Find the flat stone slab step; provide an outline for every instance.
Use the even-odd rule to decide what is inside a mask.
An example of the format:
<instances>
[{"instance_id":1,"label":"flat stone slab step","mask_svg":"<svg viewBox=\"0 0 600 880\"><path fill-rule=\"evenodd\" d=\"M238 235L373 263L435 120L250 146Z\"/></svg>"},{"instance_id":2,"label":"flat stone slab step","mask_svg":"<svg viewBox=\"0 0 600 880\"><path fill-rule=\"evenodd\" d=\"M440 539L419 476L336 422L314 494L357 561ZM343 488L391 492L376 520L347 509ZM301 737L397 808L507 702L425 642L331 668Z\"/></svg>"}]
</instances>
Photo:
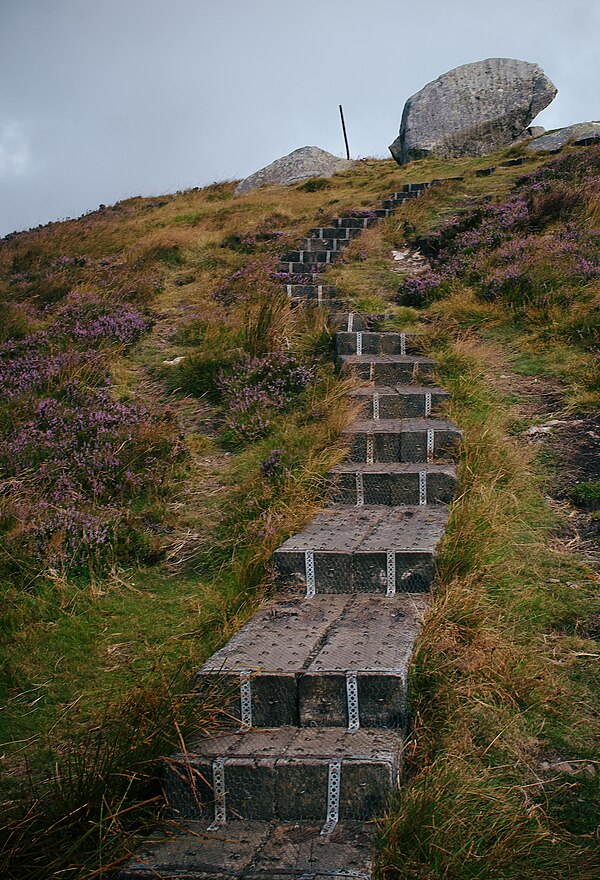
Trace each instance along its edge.
<instances>
[{"instance_id":1,"label":"flat stone slab step","mask_svg":"<svg viewBox=\"0 0 600 880\"><path fill-rule=\"evenodd\" d=\"M372 867L371 854L374 844L375 830L372 825L356 821L339 822L330 834L321 835L322 823L299 821L291 823L232 820L219 827L213 827L211 822L192 820L164 830L161 835L143 845L119 873L119 880L238 880L295 880L301 877L322 880L370 880Z\"/></svg>"},{"instance_id":2,"label":"flat stone slab step","mask_svg":"<svg viewBox=\"0 0 600 880\"><path fill-rule=\"evenodd\" d=\"M321 238L316 236L304 238L299 245L299 249L306 251L314 252L329 251L327 250L336 251L341 250L350 244L351 238L340 235L342 230L336 230L338 233L338 237Z\"/></svg>"},{"instance_id":3,"label":"flat stone slab step","mask_svg":"<svg viewBox=\"0 0 600 880\"><path fill-rule=\"evenodd\" d=\"M352 397L364 404L364 419L392 419L428 417L436 412L443 403L449 399L450 395L446 390L435 386L410 384L391 386L367 386L358 388L351 392Z\"/></svg>"},{"instance_id":4,"label":"flat stone slab step","mask_svg":"<svg viewBox=\"0 0 600 880\"><path fill-rule=\"evenodd\" d=\"M447 507L433 505L406 507L333 505L324 510L300 532L287 540L272 555L278 585L295 589L308 596L323 593L382 593L390 596L397 592L426 592L432 584L435 574L435 553L446 528L448 513Z\"/></svg>"},{"instance_id":5,"label":"flat stone slab step","mask_svg":"<svg viewBox=\"0 0 600 880\"><path fill-rule=\"evenodd\" d=\"M371 227L377 223L379 218L374 211L369 210L364 216L358 215L336 218L331 221L331 227L358 228L362 229Z\"/></svg>"},{"instance_id":6,"label":"flat stone slab step","mask_svg":"<svg viewBox=\"0 0 600 880\"><path fill-rule=\"evenodd\" d=\"M333 503L357 505L404 505L449 504L456 496L457 480L455 468L449 464L377 463L372 464L349 462L345 462L332 469L328 476L330 483L330 497Z\"/></svg>"},{"instance_id":7,"label":"flat stone slab step","mask_svg":"<svg viewBox=\"0 0 600 880\"><path fill-rule=\"evenodd\" d=\"M314 259L307 262L295 261L283 261L278 264L277 272L286 274L315 275L324 270L327 264ZM301 283L307 283L304 279Z\"/></svg>"},{"instance_id":8,"label":"flat stone slab step","mask_svg":"<svg viewBox=\"0 0 600 880\"><path fill-rule=\"evenodd\" d=\"M405 355L409 353L417 353L420 349L420 345L423 335L416 333L385 331L365 331L356 329L350 332L346 330L336 333L335 342L337 354L342 355L392 354Z\"/></svg>"},{"instance_id":9,"label":"flat stone slab step","mask_svg":"<svg viewBox=\"0 0 600 880\"><path fill-rule=\"evenodd\" d=\"M347 355L341 357L343 369L352 372L360 378L378 385L393 385L404 384L418 381L419 377L425 378L433 375L437 362L432 359L415 355L406 356L396 355Z\"/></svg>"},{"instance_id":10,"label":"flat stone slab step","mask_svg":"<svg viewBox=\"0 0 600 880\"><path fill-rule=\"evenodd\" d=\"M462 434L455 424L448 420L433 418L399 419L384 419L356 421L343 430L343 434L350 442L349 457L351 461L372 463L377 462L431 462L435 459L454 457L456 453Z\"/></svg>"},{"instance_id":11,"label":"flat stone slab step","mask_svg":"<svg viewBox=\"0 0 600 880\"><path fill-rule=\"evenodd\" d=\"M333 796L338 820L367 820L383 814L388 800L399 782L403 741L399 731L359 729L353 732L342 728L306 728L282 727L274 729L249 729L199 740L186 752L173 755L166 763L164 777L165 792L173 817L181 819L212 819L218 823L233 819L266 820L314 820L325 823L331 810Z\"/></svg>"},{"instance_id":12,"label":"flat stone slab step","mask_svg":"<svg viewBox=\"0 0 600 880\"><path fill-rule=\"evenodd\" d=\"M280 259L282 264L305 264L322 263L327 264L336 262L340 259L341 255L338 251L326 250L317 250L315 251L301 250L290 251L282 255Z\"/></svg>"},{"instance_id":13,"label":"flat stone slab step","mask_svg":"<svg viewBox=\"0 0 600 880\"><path fill-rule=\"evenodd\" d=\"M318 227L310 230L310 238L327 239L352 238L360 235L365 227L361 223L353 226L346 226L332 225L328 227Z\"/></svg>"},{"instance_id":14,"label":"flat stone slab step","mask_svg":"<svg viewBox=\"0 0 600 880\"><path fill-rule=\"evenodd\" d=\"M389 314L364 314L351 311L347 306L342 310L336 311L331 315L330 322L331 327L344 332L369 331L375 332L378 325L383 321L390 320L393 316Z\"/></svg>"},{"instance_id":15,"label":"flat stone slab step","mask_svg":"<svg viewBox=\"0 0 600 880\"><path fill-rule=\"evenodd\" d=\"M215 692L222 691L222 703L234 726L246 725L260 727L298 726L303 727L402 727L406 720L406 689L408 665L420 623L430 601L425 594L397 594L391 597L355 594L318 596L308 599L281 599L260 610L225 646L208 660L196 677L196 689L206 689L214 700Z\"/></svg>"}]
</instances>

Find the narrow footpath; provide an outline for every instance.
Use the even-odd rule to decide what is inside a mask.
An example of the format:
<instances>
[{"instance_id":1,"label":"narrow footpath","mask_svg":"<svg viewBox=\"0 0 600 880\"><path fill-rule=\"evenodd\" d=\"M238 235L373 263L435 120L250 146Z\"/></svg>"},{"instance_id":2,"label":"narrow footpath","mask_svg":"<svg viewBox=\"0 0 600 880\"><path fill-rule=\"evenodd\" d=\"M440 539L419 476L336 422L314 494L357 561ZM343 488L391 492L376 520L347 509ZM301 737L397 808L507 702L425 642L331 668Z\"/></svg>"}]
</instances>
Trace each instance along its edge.
<instances>
[{"instance_id":1,"label":"narrow footpath","mask_svg":"<svg viewBox=\"0 0 600 880\"><path fill-rule=\"evenodd\" d=\"M381 817L401 779L403 738L407 725L407 671L435 575L435 554L446 527L449 505L456 492L455 456L461 434L455 425L437 414L448 393L431 383L436 363L420 354L419 334L370 330L385 318L352 313L333 287L323 284L323 264L335 263L352 239L409 199L418 197L435 181L407 185L374 211L336 219L330 226L313 230L297 250L282 256L279 271L286 274L288 293L296 303L329 307L341 366L364 381L355 393L363 414L347 429L348 459L330 472L330 503L306 528L283 543L273 555L279 594L206 663L195 678L198 689L222 684L233 721L229 733L199 740L187 752L172 756L165 763L165 788L172 814L182 831L146 844L121 872L122 880L141 878L204 880L211 878L371 878L373 819Z\"/></svg>"}]
</instances>

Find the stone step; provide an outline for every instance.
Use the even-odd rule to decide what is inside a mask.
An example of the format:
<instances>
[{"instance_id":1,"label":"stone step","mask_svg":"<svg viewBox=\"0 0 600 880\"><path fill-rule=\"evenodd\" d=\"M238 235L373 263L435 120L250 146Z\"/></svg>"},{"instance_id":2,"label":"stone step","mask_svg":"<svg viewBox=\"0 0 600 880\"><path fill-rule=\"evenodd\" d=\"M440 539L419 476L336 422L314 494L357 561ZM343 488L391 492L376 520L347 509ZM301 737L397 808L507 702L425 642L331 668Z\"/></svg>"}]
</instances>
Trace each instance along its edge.
<instances>
[{"instance_id":1,"label":"stone step","mask_svg":"<svg viewBox=\"0 0 600 880\"><path fill-rule=\"evenodd\" d=\"M279 269L271 275L274 280L286 285L286 287L299 285L308 286L319 285L323 279L322 273L324 268L322 264L321 266L317 267L319 271L292 272L282 271ZM305 265L305 269L311 269Z\"/></svg>"},{"instance_id":2,"label":"stone step","mask_svg":"<svg viewBox=\"0 0 600 880\"><path fill-rule=\"evenodd\" d=\"M360 216L360 215L337 218L331 221L331 226L339 228L356 228L361 229L368 228L376 224L379 219L373 211L369 210L368 214L364 216Z\"/></svg>"},{"instance_id":3,"label":"stone step","mask_svg":"<svg viewBox=\"0 0 600 880\"><path fill-rule=\"evenodd\" d=\"M364 314L350 311L346 308L332 314L330 320L330 326L335 329L345 332L367 331L373 331L375 326L386 320L392 319L393 315L389 314Z\"/></svg>"},{"instance_id":4,"label":"stone step","mask_svg":"<svg viewBox=\"0 0 600 880\"><path fill-rule=\"evenodd\" d=\"M340 301L337 293L337 289L334 285L311 284L286 284L286 291L289 297L305 298L308 301L314 301L318 304L328 301Z\"/></svg>"},{"instance_id":5,"label":"stone step","mask_svg":"<svg viewBox=\"0 0 600 880\"><path fill-rule=\"evenodd\" d=\"M298 589L308 596L323 593L381 593L392 595L396 592L426 592L433 582L435 571L434 556L446 526L448 514L446 506L397 507L375 506L352 507L341 505L334 505L325 509L299 533L291 537L274 552L273 561L278 585Z\"/></svg>"},{"instance_id":6,"label":"stone step","mask_svg":"<svg viewBox=\"0 0 600 880\"><path fill-rule=\"evenodd\" d=\"M191 746L187 752L174 755L165 763L164 786L172 816L179 819L213 818L214 824L225 823L227 819L268 820L312 820L325 823L334 812L339 820L367 820L383 814L389 797L397 787L401 768L402 738L398 731L358 729L352 732L342 728L306 728L282 727L274 729L251 728L223 735L204 738Z\"/></svg>"},{"instance_id":7,"label":"stone step","mask_svg":"<svg viewBox=\"0 0 600 880\"><path fill-rule=\"evenodd\" d=\"M456 456L459 443L462 435L458 428L448 420L432 418L416 418L414 419L390 419L368 420L354 422L343 431L342 436L350 443L349 460L356 462L374 463L379 462L421 462L430 463L437 459L447 460Z\"/></svg>"},{"instance_id":8,"label":"stone step","mask_svg":"<svg viewBox=\"0 0 600 880\"><path fill-rule=\"evenodd\" d=\"M327 263L314 260L310 262L295 261L285 262L279 262L277 269L277 273L293 274L298 274L303 276L316 275L326 269ZM310 283L303 280L301 283Z\"/></svg>"},{"instance_id":9,"label":"stone step","mask_svg":"<svg viewBox=\"0 0 600 880\"><path fill-rule=\"evenodd\" d=\"M352 397L363 404L364 418L369 419L391 419L428 417L440 410L440 406L451 397L446 390L438 387L432 386L411 384L391 386L368 386L357 388L352 393Z\"/></svg>"},{"instance_id":10,"label":"stone step","mask_svg":"<svg viewBox=\"0 0 600 880\"><path fill-rule=\"evenodd\" d=\"M384 207L397 207L405 202L420 197L424 191L418 190L420 191L401 192L393 193L391 197L382 203Z\"/></svg>"},{"instance_id":11,"label":"stone step","mask_svg":"<svg viewBox=\"0 0 600 880\"><path fill-rule=\"evenodd\" d=\"M330 483L330 496L332 503L356 505L402 505L447 504L453 500L456 494L457 480L455 468L450 464L427 463L379 463L345 462L333 468L328 475Z\"/></svg>"},{"instance_id":12,"label":"stone step","mask_svg":"<svg viewBox=\"0 0 600 880\"><path fill-rule=\"evenodd\" d=\"M310 252L314 252L331 251L335 252L341 250L350 244L351 238L340 237L321 238L317 237L308 237L301 240L298 246L302 250ZM339 234L342 230L337 230Z\"/></svg>"},{"instance_id":13,"label":"stone step","mask_svg":"<svg viewBox=\"0 0 600 880\"><path fill-rule=\"evenodd\" d=\"M399 594L389 597L353 594L281 599L263 608L219 651L210 658L196 677L196 689L201 693L224 694L219 700L234 727L242 725L273 728L282 726L368 728L405 726L406 719L406 694L408 665L420 624L429 603L425 594Z\"/></svg>"},{"instance_id":14,"label":"stone step","mask_svg":"<svg viewBox=\"0 0 600 880\"><path fill-rule=\"evenodd\" d=\"M392 196L394 198L402 195L409 194L415 192L420 192L427 189L435 182L440 182L438 181L428 181L422 182L410 183L403 185L399 191L393 193Z\"/></svg>"},{"instance_id":15,"label":"stone step","mask_svg":"<svg viewBox=\"0 0 600 880\"><path fill-rule=\"evenodd\" d=\"M334 225L327 227L317 227L310 230L310 237L326 240L331 239L350 239L361 235L364 228L363 223L350 226L340 226Z\"/></svg>"},{"instance_id":16,"label":"stone step","mask_svg":"<svg viewBox=\"0 0 600 880\"><path fill-rule=\"evenodd\" d=\"M175 834L172 824L162 835L146 842L119 872L118 880L220 880L298 880L302 877L312 880L370 880L372 867L371 852L374 846L375 830L373 825L357 821L339 822L330 834L322 834L322 822L296 821L290 823L230 820L223 826L214 826L211 821L192 820L181 824Z\"/></svg>"},{"instance_id":17,"label":"stone step","mask_svg":"<svg viewBox=\"0 0 600 880\"><path fill-rule=\"evenodd\" d=\"M347 355L340 358L344 371L353 373L360 378L378 385L396 385L417 382L420 377L425 378L433 375L436 365L436 361L425 357L414 355Z\"/></svg>"},{"instance_id":18,"label":"stone step","mask_svg":"<svg viewBox=\"0 0 600 880\"><path fill-rule=\"evenodd\" d=\"M335 338L336 351L338 355L356 354L360 355L375 354L395 354L404 355L417 352L421 349L419 344L422 339L422 334L386 331L339 331Z\"/></svg>"},{"instance_id":19,"label":"stone step","mask_svg":"<svg viewBox=\"0 0 600 880\"><path fill-rule=\"evenodd\" d=\"M306 271L306 264L321 263L327 264L337 262L342 256L339 252L328 250L320 250L312 251L298 250L288 252L281 257L281 262L295 264L299 263L304 265L304 271Z\"/></svg>"}]
</instances>

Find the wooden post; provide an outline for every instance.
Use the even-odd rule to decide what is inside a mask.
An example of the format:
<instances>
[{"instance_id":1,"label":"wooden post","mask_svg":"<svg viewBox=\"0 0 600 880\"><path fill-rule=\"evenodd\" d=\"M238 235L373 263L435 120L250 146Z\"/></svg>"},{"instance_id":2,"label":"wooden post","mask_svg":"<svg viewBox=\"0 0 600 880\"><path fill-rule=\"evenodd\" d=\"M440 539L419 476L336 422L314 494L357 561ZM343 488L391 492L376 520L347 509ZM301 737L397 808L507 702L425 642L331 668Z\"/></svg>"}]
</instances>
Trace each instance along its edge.
<instances>
[{"instance_id":1,"label":"wooden post","mask_svg":"<svg viewBox=\"0 0 600 880\"><path fill-rule=\"evenodd\" d=\"M342 105L340 103L339 108L345 144L346 152L347 159L350 160L350 154L346 129Z\"/></svg>"}]
</instances>

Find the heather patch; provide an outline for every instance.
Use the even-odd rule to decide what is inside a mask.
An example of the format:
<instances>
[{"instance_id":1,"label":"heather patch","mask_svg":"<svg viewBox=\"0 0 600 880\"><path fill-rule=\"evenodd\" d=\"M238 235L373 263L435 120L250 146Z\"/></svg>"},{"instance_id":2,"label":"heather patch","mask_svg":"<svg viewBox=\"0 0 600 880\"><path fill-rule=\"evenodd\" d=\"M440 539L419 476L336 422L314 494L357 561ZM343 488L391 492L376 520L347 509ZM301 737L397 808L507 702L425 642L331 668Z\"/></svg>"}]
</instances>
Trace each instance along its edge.
<instances>
[{"instance_id":1,"label":"heather patch","mask_svg":"<svg viewBox=\"0 0 600 880\"><path fill-rule=\"evenodd\" d=\"M221 371L219 378L219 387L225 403L225 424L224 439L236 442L251 442L267 434L271 427L273 416L279 411L284 411L315 377L315 369L304 363L292 352L276 351L259 358L247 358L237 363L231 372Z\"/></svg>"},{"instance_id":2,"label":"heather patch","mask_svg":"<svg viewBox=\"0 0 600 880\"><path fill-rule=\"evenodd\" d=\"M417 277L404 280L399 291L399 301L404 305L425 306L449 293L455 280L474 285L480 298L487 301L498 301L508 308L515 319L557 325L573 320L573 312L580 302L592 301L600 276L600 231L590 224L585 211L600 190L600 150L592 149L585 153L563 156L520 178L512 192L500 202L482 204L461 212L434 233L416 242L430 255L431 270ZM577 329L565 326L564 335L577 339Z\"/></svg>"}]
</instances>

